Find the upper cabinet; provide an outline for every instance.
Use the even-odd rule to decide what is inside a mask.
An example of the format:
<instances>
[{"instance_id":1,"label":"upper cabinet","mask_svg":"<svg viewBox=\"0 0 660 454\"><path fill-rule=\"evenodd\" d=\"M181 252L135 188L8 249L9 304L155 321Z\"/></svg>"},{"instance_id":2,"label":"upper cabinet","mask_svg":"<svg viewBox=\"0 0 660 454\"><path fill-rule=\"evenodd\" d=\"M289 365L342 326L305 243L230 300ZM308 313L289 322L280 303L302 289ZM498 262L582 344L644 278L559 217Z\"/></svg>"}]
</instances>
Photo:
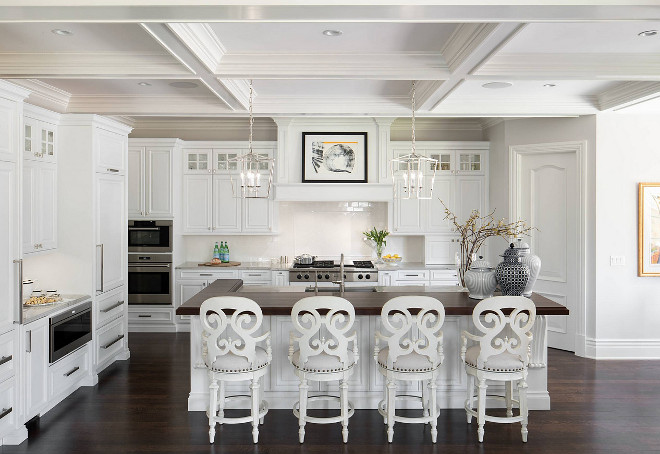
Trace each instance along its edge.
<instances>
[{"instance_id":1,"label":"upper cabinet","mask_svg":"<svg viewBox=\"0 0 660 454\"><path fill-rule=\"evenodd\" d=\"M31 160L54 163L57 161L57 151L56 147L57 133L57 124L60 115L31 105L26 105L24 113L23 140L23 157L27 160Z\"/></svg>"},{"instance_id":2,"label":"upper cabinet","mask_svg":"<svg viewBox=\"0 0 660 454\"><path fill-rule=\"evenodd\" d=\"M130 140L128 155L128 216L132 219L167 219L173 217L173 169L175 149L179 145L154 142L154 145L147 145L141 140Z\"/></svg>"},{"instance_id":3,"label":"upper cabinet","mask_svg":"<svg viewBox=\"0 0 660 454\"><path fill-rule=\"evenodd\" d=\"M274 234L274 204L272 199L240 199L238 195L236 178L232 183L232 172L238 171L238 164L230 160L249 151L245 142L217 142L203 144L209 146L188 147L193 144L188 143L183 151L183 234L215 233L240 234ZM253 144L253 153L271 157L275 154L276 144L269 142L258 142Z\"/></svg>"},{"instance_id":4,"label":"upper cabinet","mask_svg":"<svg viewBox=\"0 0 660 454\"><path fill-rule=\"evenodd\" d=\"M125 159L125 150L127 146L127 138L112 131L108 131L98 127L97 132L98 139L94 143L94 148L96 167L96 172L101 173L107 173L124 174L126 168Z\"/></svg>"}]
</instances>

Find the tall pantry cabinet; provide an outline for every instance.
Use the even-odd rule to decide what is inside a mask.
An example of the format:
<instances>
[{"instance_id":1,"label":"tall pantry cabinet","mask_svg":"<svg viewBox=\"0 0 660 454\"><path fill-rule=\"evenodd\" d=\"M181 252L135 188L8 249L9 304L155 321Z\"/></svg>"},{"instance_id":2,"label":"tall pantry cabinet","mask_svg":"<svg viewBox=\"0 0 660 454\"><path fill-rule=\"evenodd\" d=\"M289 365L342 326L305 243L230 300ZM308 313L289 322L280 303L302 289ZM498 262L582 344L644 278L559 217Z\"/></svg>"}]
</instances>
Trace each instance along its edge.
<instances>
[{"instance_id":1,"label":"tall pantry cabinet","mask_svg":"<svg viewBox=\"0 0 660 454\"><path fill-rule=\"evenodd\" d=\"M58 156L59 186L59 237L58 252L66 256L68 284L78 292L92 295L94 302L94 327L95 363L97 374L115 360L128 358L127 325L127 185L126 173L128 152L128 134L131 128L120 123L98 115L64 115L59 126Z\"/></svg>"}]
</instances>

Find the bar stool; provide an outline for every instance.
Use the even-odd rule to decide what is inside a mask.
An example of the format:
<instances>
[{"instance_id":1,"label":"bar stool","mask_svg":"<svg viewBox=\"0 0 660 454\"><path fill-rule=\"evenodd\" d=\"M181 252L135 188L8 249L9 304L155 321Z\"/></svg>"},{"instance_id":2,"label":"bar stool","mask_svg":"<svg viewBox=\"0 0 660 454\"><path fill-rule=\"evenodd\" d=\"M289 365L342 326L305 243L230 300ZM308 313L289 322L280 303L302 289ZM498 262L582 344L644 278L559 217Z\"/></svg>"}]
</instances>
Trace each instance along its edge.
<instances>
[{"instance_id":1,"label":"bar stool","mask_svg":"<svg viewBox=\"0 0 660 454\"><path fill-rule=\"evenodd\" d=\"M468 379L467 398L465 402L467 422L471 423L472 417L478 417L478 442L483 442L485 422L510 423L521 422L522 441L527 442L528 407L527 400L527 377L532 337L531 330L534 324L536 314L535 305L530 299L520 296L498 296L482 300L473 310L472 317L475 327L484 334L480 337L463 330L462 337L461 358L464 363ZM506 404L506 417L486 415L486 397L498 400L503 400ZM505 396L487 395L487 380L505 382ZM513 399L513 382L518 382L519 400ZM473 408L475 379L477 383L477 412ZM513 402L519 405L519 415L513 417ZM468 348L468 340L479 343Z\"/></svg>"},{"instance_id":2,"label":"bar stool","mask_svg":"<svg viewBox=\"0 0 660 454\"><path fill-rule=\"evenodd\" d=\"M237 424L251 422L253 427L252 434L254 443L257 443L259 433L258 426L268 411L267 401L261 399L260 380L265 374L272 359L269 331L259 336L253 336L261 327L263 319L262 311L256 302L247 298L228 296L211 298L201 303L200 316L202 327L202 354L209 376L209 404L208 415L210 428L209 433L210 443L214 443L216 423ZM251 401L250 415L241 417L224 417L225 401L249 397ZM250 381L250 396L225 396L225 381ZM256 346L257 342L266 342L266 349Z\"/></svg>"},{"instance_id":3,"label":"bar stool","mask_svg":"<svg viewBox=\"0 0 660 454\"><path fill-rule=\"evenodd\" d=\"M288 357L300 381L299 388L299 401L294 404L293 412L299 421L299 442L304 443L305 427L306 422L325 424L341 422L344 443L348 442L348 420L354 413L353 405L348 400L348 379L352 374L359 358L356 332L348 333L355 321L355 313L352 304L344 298L329 296L315 296L301 299L293 307L291 317L297 333L291 331ZM314 417L307 415L308 401L331 400L340 402L340 415L329 417ZM317 381L339 381L340 396L308 396L308 380ZM347 347L351 341L353 345L352 350ZM297 342L298 350L294 349Z\"/></svg>"},{"instance_id":4,"label":"bar stool","mask_svg":"<svg viewBox=\"0 0 660 454\"><path fill-rule=\"evenodd\" d=\"M445 312L442 303L435 298L424 296L403 296L393 298L386 302L381 311L382 327L392 335L386 337L378 330L375 335L374 358L378 365L380 373L385 377L384 392L386 399L379 403L378 410L387 425L388 442L393 442L394 422L409 423L430 423L432 443L437 443L437 420L440 411L436 401L436 383L443 358L443 340L441 328L444 322ZM424 414L420 417L405 417L395 415L395 403L397 398L421 401ZM396 380L412 380L425 382L422 397L410 396L396 396ZM380 349L379 340L387 341L387 347ZM413 338L413 327L417 327L417 337ZM411 314L411 309L419 309L416 315Z\"/></svg>"}]
</instances>

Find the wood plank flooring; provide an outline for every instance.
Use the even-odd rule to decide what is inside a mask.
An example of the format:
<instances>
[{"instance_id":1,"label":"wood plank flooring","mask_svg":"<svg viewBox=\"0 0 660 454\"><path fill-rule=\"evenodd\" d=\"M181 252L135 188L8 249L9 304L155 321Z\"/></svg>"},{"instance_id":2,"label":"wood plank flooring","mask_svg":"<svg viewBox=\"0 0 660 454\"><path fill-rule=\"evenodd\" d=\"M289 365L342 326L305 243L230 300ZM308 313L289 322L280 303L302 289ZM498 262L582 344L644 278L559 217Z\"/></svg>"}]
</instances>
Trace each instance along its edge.
<instances>
[{"instance_id":1,"label":"wood plank flooring","mask_svg":"<svg viewBox=\"0 0 660 454\"><path fill-rule=\"evenodd\" d=\"M660 361L594 361L576 357L570 353L554 350L549 353L549 385L553 410L530 412L529 443L522 445L519 425L486 424L485 443L477 443L476 424L467 425L463 410L444 410L439 419L438 445L431 445L429 428L421 425L396 424L393 444L388 445L382 419L375 410L358 410L350 421L349 444L341 443L340 425L307 425L306 442L301 446L297 440L297 421L289 410L272 410L261 429L259 445L252 445L249 425L218 426L215 446L208 443L208 424L204 412L187 412L189 348L188 334L139 334L129 335L131 359L112 366L101 374L98 386L80 389L40 419L29 425L29 440L18 446L0 447L1 453L253 453L370 453L562 453L660 453Z\"/></svg>"}]
</instances>

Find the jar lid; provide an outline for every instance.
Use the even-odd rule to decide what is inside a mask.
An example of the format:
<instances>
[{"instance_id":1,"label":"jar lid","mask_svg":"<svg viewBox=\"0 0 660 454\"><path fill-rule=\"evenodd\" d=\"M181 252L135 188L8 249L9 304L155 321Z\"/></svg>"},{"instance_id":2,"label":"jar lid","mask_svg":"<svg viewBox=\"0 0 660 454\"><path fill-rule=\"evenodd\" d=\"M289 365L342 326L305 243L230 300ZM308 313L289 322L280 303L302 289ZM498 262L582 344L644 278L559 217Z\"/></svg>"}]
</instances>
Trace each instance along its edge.
<instances>
[{"instance_id":1,"label":"jar lid","mask_svg":"<svg viewBox=\"0 0 660 454\"><path fill-rule=\"evenodd\" d=\"M516 242L514 243L514 247L517 249L522 250L522 252L529 252L530 248L529 244L522 241L522 238L518 238Z\"/></svg>"},{"instance_id":2,"label":"jar lid","mask_svg":"<svg viewBox=\"0 0 660 454\"><path fill-rule=\"evenodd\" d=\"M520 253L520 251L516 248L515 247L514 243L511 243L509 247L499 256L504 257L519 257Z\"/></svg>"},{"instance_id":3,"label":"jar lid","mask_svg":"<svg viewBox=\"0 0 660 454\"><path fill-rule=\"evenodd\" d=\"M492 267L489 262L483 259L483 256L479 256L479 260L472 262L470 269L473 270L492 270Z\"/></svg>"}]
</instances>

